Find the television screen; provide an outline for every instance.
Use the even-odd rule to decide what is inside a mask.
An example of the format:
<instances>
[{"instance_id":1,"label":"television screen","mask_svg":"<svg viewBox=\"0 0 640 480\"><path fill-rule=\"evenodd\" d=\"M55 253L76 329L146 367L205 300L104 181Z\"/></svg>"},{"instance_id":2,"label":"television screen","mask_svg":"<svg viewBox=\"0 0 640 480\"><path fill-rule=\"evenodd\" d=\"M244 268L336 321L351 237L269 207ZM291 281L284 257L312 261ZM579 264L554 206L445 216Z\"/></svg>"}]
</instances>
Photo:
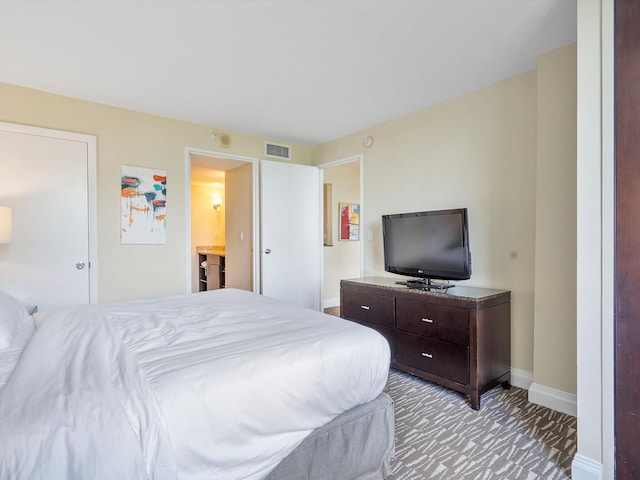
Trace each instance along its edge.
<instances>
[{"instance_id":1,"label":"television screen","mask_svg":"<svg viewBox=\"0 0 640 480\"><path fill-rule=\"evenodd\" d=\"M461 280L470 278L471 268L468 233L467 208L457 209L396 214L382 216L383 238L385 270L392 273L428 279Z\"/></svg>"}]
</instances>

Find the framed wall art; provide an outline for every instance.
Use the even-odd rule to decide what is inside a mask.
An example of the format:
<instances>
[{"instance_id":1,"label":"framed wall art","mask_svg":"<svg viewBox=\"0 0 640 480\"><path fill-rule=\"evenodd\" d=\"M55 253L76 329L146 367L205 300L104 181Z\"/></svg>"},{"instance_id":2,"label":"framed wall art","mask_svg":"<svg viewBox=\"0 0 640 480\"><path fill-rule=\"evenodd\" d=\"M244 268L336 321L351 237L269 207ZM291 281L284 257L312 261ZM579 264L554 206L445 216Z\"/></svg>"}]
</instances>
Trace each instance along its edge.
<instances>
[{"instance_id":1,"label":"framed wall art","mask_svg":"<svg viewBox=\"0 0 640 480\"><path fill-rule=\"evenodd\" d=\"M360 238L360 204L340 202L339 205L339 216L340 228L339 241L358 241Z\"/></svg>"},{"instance_id":2,"label":"framed wall art","mask_svg":"<svg viewBox=\"0 0 640 480\"><path fill-rule=\"evenodd\" d=\"M122 166L121 175L121 229L120 234L121 244L166 244L166 170L129 166Z\"/></svg>"}]
</instances>

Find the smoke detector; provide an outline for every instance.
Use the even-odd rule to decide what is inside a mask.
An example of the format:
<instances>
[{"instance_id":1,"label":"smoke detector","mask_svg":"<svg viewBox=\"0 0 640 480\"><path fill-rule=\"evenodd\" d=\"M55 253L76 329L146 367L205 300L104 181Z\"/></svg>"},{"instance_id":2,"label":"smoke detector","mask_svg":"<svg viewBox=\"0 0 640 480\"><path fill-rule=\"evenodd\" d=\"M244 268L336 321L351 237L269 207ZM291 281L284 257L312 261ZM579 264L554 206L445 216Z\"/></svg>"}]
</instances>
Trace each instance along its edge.
<instances>
[{"instance_id":1,"label":"smoke detector","mask_svg":"<svg viewBox=\"0 0 640 480\"><path fill-rule=\"evenodd\" d=\"M229 134L223 132L219 133L217 132L213 132L210 137L212 141L214 141L220 146L226 148L231 145L231 138Z\"/></svg>"}]
</instances>

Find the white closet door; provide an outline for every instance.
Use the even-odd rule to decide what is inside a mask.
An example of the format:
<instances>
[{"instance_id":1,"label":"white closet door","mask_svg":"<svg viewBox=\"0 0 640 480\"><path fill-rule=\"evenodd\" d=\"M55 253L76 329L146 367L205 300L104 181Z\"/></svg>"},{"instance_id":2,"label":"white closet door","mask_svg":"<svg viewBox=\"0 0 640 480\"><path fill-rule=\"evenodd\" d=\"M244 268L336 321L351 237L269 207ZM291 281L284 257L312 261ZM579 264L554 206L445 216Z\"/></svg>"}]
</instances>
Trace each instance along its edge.
<instances>
[{"instance_id":1,"label":"white closet door","mask_svg":"<svg viewBox=\"0 0 640 480\"><path fill-rule=\"evenodd\" d=\"M89 234L88 143L46 136L46 130L0 123L0 205L11 206L13 214L13 238L10 244L0 245L0 289L12 294L28 305L36 305L41 309L65 305L90 303Z\"/></svg>"},{"instance_id":2,"label":"white closet door","mask_svg":"<svg viewBox=\"0 0 640 480\"><path fill-rule=\"evenodd\" d=\"M261 224L262 294L316 310L320 310L320 290L321 268L320 247L322 240L320 212L320 171L315 167L262 160L261 165Z\"/></svg>"}]
</instances>

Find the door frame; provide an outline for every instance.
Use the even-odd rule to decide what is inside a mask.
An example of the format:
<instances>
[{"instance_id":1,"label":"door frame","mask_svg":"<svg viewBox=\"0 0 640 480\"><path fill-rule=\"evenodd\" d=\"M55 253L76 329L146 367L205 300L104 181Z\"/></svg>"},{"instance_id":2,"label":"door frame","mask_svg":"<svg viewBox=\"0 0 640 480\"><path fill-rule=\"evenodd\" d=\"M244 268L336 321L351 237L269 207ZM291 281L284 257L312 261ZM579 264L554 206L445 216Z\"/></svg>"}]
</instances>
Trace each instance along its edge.
<instances>
[{"instance_id":1,"label":"door frame","mask_svg":"<svg viewBox=\"0 0 640 480\"><path fill-rule=\"evenodd\" d=\"M615 374L614 353L614 141L614 2L606 0L578 2L577 95L577 108L580 113L577 118L577 412L577 451L571 466L573 479L594 479L613 478L615 472L614 391Z\"/></svg>"},{"instance_id":2,"label":"door frame","mask_svg":"<svg viewBox=\"0 0 640 480\"><path fill-rule=\"evenodd\" d=\"M352 156L325 163L318 165L320 172L320 180L319 189L320 203L321 207L319 220L322 232L323 224L324 202L322 201L324 177L324 170L328 168L339 166L357 161L359 164L359 193L360 215L360 245L359 254L360 258L359 265L359 272L361 279L364 275L364 232L362 223L364 208L364 191L363 154L358 154ZM324 245L321 238L319 247L321 252L320 257L321 264L320 281L320 296L321 308L324 304L324 268L325 264L324 253Z\"/></svg>"},{"instance_id":3,"label":"door frame","mask_svg":"<svg viewBox=\"0 0 640 480\"><path fill-rule=\"evenodd\" d=\"M252 281L254 293L259 293L261 288L260 281L260 252L258 240L259 238L259 183L258 179L259 165L259 161L257 158L242 156L216 151L212 151L189 147L185 147L185 211L186 227L185 284L185 293L191 293L192 260L191 253L191 155L196 154L205 156L222 158L250 163L252 166L252 222L253 276Z\"/></svg>"},{"instance_id":4,"label":"door frame","mask_svg":"<svg viewBox=\"0 0 640 480\"><path fill-rule=\"evenodd\" d=\"M88 235L89 297L89 304L98 303L98 265L97 190L97 140L96 136L19 124L4 122L0 122L0 129L9 132L83 143L86 145L87 171L87 193Z\"/></svg>"}]
</instances>

